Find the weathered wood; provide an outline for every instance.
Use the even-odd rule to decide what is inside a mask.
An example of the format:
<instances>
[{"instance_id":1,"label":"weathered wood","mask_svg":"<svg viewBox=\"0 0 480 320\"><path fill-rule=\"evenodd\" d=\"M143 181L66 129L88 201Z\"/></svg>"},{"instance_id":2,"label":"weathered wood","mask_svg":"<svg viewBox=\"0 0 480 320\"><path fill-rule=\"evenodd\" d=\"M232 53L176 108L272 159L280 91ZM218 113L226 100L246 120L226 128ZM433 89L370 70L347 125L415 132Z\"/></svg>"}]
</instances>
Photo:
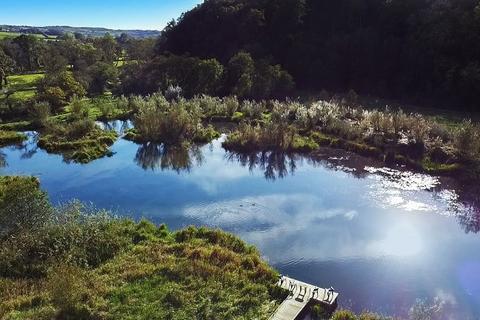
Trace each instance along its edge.
<instances>
[{"instance_id":1,"label":"weathered wood","mask_svg":"<svg viewBox=\"0 0 480 320\"><path fill-rule=\"evenodd\" d=\"M327 289L322 288L284 276L282 276L278 281L277 285L284 289L290 291L290 294L277 309L275 313L271 316L270 320L296 320L303 312L309 303L318 304L323 304L332 307L337 304L338 292L331 292Z\"/></svg>"}]
</instances>

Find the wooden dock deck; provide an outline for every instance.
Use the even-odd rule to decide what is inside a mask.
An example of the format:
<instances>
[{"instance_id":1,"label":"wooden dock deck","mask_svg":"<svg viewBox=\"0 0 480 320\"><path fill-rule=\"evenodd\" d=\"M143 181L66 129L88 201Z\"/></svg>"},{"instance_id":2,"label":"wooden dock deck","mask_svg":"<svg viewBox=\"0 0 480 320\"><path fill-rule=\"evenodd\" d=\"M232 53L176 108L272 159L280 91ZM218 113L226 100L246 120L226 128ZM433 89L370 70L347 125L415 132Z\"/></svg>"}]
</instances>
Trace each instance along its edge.
<instances>
[{"instance_id":1,"label":"wooden dock deck","mask_svg":"<svg viewBox=\"0 0 480 320\"><path fill-rule=\"evenodd\" d=\"M302 315L306 308L310 303L317 304L322 304L333 308L336 305L339 294L336 292L329 291L329 289L319 288L313 285L287 277L283 276L278 281L277 285L291 292L290 294L277 309L275 313L270 318L270 320L293 320L297 319Z\"/></svg>"}]
</instances>

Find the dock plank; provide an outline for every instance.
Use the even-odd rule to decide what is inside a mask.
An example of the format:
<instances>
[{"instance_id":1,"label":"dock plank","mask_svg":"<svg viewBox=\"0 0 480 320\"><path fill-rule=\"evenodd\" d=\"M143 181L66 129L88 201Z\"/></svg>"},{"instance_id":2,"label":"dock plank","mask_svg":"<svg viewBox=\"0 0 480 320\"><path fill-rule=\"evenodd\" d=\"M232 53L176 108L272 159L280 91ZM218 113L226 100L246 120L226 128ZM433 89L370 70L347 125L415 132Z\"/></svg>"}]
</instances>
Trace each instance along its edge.
<instances>
[{"instance_id":1,"label":"dock plank","mask_svg":"<svg viewBox=\"0 0 480 320\"><path fill-rule=\"evenodd\" d=\"M277 285L291 292L290 294L277 309L275 313L270 318L270 320L296 320L309 303L312 299L314 303L326 304L331 306L335 304L339 294L335 292L329 294L328 289L320 288L316 286L287 277L282 276Z\"/></svg>"}]
</instances>

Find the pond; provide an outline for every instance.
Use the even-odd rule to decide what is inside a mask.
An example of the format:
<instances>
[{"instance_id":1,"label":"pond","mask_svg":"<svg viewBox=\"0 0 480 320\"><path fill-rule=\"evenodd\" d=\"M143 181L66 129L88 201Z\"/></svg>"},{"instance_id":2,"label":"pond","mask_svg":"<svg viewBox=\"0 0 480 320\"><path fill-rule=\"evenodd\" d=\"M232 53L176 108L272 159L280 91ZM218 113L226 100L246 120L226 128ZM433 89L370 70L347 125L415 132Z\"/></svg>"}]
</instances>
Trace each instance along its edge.
<instances>
[{"instance_id":1,"label":"pond","mask_svg":"<svg viewBox=\"0 0 480 320\"><path fill-rule=\"evenodd\" d=\"M446 319L453 313L455 319L480 319L480 220L477 191L471 191L471 186L462 186L451 180L385 168L369 159L336 150L325 149L310 157L274 153L242 155L226 153L221 146L223 137L208 145L191 148L165 148L156 144L141 146L119 139L112 148L114 155L85 165L64 163L61 156L51 155L35 147L34 134L30 134L30 140L22 147L1 148L7 166L0 170L1 174L36 175L55 204L73 198L92 203L97 207L113 209L117 214L137 218L145 217L174 229L190 225L217 227L234 233L258 247L265 259L283 274L323 287L333 287L341 293L339 305L358 311L366 309L390 315L406 317L411 307L442 309ZM113 127L122 128L117 122Z\"/></svg>"}]
</instances>

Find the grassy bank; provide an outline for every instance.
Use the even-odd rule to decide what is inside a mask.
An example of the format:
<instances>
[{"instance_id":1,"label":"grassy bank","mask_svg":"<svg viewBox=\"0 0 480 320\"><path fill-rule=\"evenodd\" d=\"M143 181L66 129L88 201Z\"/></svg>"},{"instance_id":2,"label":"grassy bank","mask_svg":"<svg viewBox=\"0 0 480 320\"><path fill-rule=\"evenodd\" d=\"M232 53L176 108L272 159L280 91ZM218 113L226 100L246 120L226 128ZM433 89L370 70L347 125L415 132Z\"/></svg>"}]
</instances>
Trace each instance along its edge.
<instances>
[{"instance_id":1,"label":"grassy bank","mask_svg":"<svg viewBox=\"0 0 480 320\"><path fill-rule=\"evenodd\" d=\"M11 145L15 145L20 144L28 138L24 135L24 134L11 131L4 131L0 130L0 147L3 147Z\"/></svg>"},{"instance_id":2,"label":"grassy bank","mask_svg":"<svg viewBox=\"0 0 480 320\"><path fill-rule=\"evenodd\" d=\"M324 146L343 149L363 155L380 159L389 165L406 165L412 168L434 174L462 175L474 179L479 177L478 165L480 158L480 126L468 120L461 122L446 124L418 114L407 114L399 110L366 110L358 106L353 107L343 102L321 101L310 104L303 104L296 102L285 102L272 101L264 103L244 103L239 111L245 116L241 125L227 139L224 144L225 149L241 152L254 152L268 150L297 151L309 152Z\"/></svg>"},{"instance_id":3,"label":"grassy bank","mask_svg":"<svg viewBox=\"0 0 480 320\"><path fill-rule=\"evenodd\" d=\"M40 191L36 178L0 178L0 221L6 222L0 233L0 318L6 319L267 319L283 295L274 286L278 274L261 259L257 250L231 235L218 230L191 227L172 233L164 225L156 226L147 221L135 222L130 220L113 218L109 213L91 208L76 202L53 208L48 201L46 194Z\"/></svg>"}]
</instances>

